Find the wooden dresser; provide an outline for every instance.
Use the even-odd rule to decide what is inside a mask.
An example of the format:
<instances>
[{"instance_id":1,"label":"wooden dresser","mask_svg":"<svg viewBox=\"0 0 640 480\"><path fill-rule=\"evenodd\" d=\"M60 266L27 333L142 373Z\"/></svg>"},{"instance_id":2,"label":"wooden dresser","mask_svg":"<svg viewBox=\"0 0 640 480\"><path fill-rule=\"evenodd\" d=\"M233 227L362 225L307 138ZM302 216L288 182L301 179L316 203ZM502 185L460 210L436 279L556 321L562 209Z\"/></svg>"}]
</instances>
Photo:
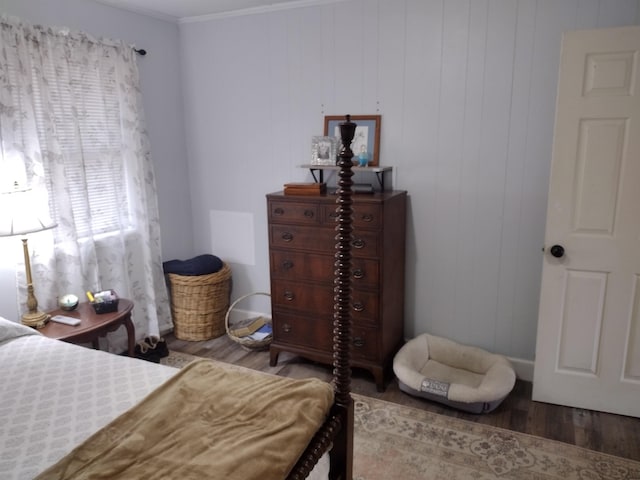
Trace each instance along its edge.
<instances>
[{"instance_id":1,"label":"wooden dresser","mask_svg":"<svg viewBox=\"0 0 640 480\"><path fill-rule=\"evenodd\" d=\"M273 332L273 340L270 346L270 364L275 367L280 352L287 351L321 363L332 364L332 340L334 297L333 289L335 245L336 196L332 194L318 195L288 195L278 192L267 195L268 212ZM353 195L352 294L353 346L352 351L353 366L369 370L373 375L378 391L384 390L386 372L390 371L393 357L403 342L404 300L406 191L386 191L373 194Z\"/></svg>"}]
</instances>

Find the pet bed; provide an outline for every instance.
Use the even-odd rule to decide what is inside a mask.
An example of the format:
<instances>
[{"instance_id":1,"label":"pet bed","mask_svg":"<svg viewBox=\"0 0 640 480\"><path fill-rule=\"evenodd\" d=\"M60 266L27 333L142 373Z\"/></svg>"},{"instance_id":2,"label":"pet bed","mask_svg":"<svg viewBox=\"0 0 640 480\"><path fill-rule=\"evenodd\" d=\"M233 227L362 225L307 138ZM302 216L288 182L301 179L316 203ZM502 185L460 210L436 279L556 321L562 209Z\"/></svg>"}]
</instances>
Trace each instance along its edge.
<instances>
[{"instance_id":1,"label":"pet bed","mask_svg":"<svg viewBox=\"0 0 640 480\"><path fill-rule=\"evenodd\" d=\"M511 391L515 383L515 373L509 361L503 356L485 351L479 348L460 344L447 339L427 334L422 334L406 343L395 356L393 366L394 371L399 381L399 388L406 393L442 403L472 413L486 413L495 409Z\"/></svg>"}]
</instances>

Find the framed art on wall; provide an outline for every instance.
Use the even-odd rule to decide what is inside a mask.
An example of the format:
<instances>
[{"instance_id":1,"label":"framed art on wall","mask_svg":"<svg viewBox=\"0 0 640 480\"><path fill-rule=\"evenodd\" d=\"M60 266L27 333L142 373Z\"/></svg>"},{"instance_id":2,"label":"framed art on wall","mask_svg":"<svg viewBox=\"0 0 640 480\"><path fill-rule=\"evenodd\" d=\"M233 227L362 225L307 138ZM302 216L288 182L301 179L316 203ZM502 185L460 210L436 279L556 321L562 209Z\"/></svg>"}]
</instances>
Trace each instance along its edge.
<instances>
[{"instance_id":1,"label":"framed art on wall","mask_svg":"<svg viewBox=\"0 0 640 480\"><path fill-rule=\"evenodd\" d=\"M381 119L381 115L351 115L351 121L357 124L353 141L351 146L354 156L353 162L357 162L359 156L366 154L369 166L379 166L379 154ZM338 151L342 146L340 139L340 133L339 124L344 121L344 115L336 116L324 116L324 135L334 137L338 139Z\"/></svg>"}]
</instances>

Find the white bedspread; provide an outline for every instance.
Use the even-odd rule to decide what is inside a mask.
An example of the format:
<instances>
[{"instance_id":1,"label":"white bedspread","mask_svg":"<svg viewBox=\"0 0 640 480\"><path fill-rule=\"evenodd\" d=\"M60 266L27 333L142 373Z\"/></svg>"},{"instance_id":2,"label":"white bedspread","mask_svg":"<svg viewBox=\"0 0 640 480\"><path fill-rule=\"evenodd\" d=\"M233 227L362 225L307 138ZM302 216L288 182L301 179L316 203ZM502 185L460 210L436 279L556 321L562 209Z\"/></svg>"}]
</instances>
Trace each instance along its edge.
<instances>
[{"instance_id":1,"label":"white bedspread","mask_svg":"<svg viewBox=\"0 0 640 480\"><path fill-rule=\"evenodd\" d=\"M50 465L56 462L90 435L135 404L176 372L174 368L94 350L46 338L34 330L0 318L0 476L3 480L14 479L31 479Z\"/></svg>"}]
</instances>

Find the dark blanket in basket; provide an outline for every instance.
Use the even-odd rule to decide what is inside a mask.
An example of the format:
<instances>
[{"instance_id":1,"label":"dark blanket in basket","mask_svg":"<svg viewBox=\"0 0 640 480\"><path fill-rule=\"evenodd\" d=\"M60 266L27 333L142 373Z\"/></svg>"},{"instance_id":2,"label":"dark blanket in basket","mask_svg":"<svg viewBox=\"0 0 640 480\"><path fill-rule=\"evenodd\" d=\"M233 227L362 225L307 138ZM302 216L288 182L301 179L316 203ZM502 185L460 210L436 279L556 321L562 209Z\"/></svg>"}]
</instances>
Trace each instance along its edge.
<instances>
[{"instance_id":1,"label":"dark blanket in basket","mask_svg":"<svg viewBox=\"0 0 640 480\"><path fill-rule=\"evenodd\" d=\"M172 260L163 262L163 269L165 274L171 273L180 275L189 276L205 275L215 273L222 269L223 263L219 257L209 254L203 254L187 260Z\"/></svg>"}]
</instances>

